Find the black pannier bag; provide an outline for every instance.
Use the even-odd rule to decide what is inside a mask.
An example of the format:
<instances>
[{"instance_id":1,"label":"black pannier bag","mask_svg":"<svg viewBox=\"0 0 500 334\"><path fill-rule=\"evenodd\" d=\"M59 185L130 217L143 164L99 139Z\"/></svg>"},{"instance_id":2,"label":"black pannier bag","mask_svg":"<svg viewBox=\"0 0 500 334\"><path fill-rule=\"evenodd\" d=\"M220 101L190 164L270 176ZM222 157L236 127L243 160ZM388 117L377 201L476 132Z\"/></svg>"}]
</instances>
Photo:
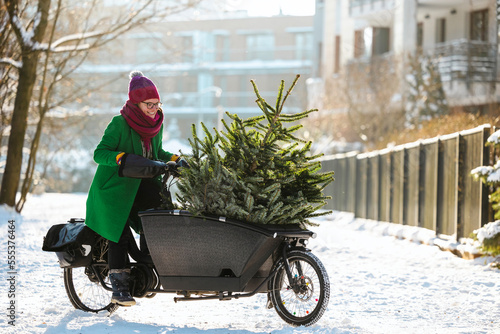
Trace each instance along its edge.
<instances>
[{"instance_id":1,"label":"black pannier bag","mask_svg":"<svg viewBox=\"0 0 500 334\"><path fill-rule=\"evenodd\" d=\"M77 219L73 218L66 224L58 224L51 227L44 238L42 251L55 252L59 260L60 267L64 268L85 267L91 264L92 249L99 236L95 232L85 225L84 219L79 218Z\"/></svg>"}]
</instances>

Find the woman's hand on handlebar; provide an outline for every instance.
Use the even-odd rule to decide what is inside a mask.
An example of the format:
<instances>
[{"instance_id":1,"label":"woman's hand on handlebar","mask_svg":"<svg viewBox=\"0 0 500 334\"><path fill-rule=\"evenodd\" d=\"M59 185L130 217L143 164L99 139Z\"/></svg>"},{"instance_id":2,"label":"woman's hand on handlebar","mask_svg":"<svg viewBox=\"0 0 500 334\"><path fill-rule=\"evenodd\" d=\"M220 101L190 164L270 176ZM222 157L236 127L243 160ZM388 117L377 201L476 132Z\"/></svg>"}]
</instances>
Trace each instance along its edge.
<instances>
[{"instance_id":1,"label":"woman's hand on handlebar","mask_svg":"<svg viewBox=\"0 0 500 334\"><path fill-rule=\"evenodd\" d=\"M170 161L166 163L165 173L166 172L167 172L176 177L180 176L179 175L179 168L189 168L189 165L186 160L182 158L179 158L175 161Z\"/></svg>"},{"instance_id":2,"label":"woman's hand on handlebar","mask_svg":"<svg viewBox=\"0 0 500 334\"><path fill-rule=\"evenodd\" d=\"M131 154L125 154L122 158L118 173L120 177L141 178L153 178L160 175L165 173L167 165L165 162L151 160L143 157L139 155Z\"/></svg>"}]
</instances>

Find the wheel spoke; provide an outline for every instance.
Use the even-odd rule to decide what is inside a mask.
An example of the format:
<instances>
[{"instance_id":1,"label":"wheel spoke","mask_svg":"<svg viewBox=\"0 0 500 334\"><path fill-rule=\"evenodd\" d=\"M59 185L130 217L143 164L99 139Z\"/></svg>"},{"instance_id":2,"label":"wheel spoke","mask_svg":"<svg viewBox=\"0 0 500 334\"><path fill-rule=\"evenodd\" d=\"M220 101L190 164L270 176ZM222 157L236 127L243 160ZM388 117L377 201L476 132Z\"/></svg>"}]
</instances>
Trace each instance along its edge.
<instances>
[{"instance_id":1,"label":"wheel spoke","mask_svg":"<svg viewBox=\"0 0 500 334\"><path fill-rule=\"evenodd\" d=\"M87 311L95 312L106 309L110 306L111 292L105 290L95 278L89 279L89 277L85 271L85 268L70 268L66 270L65 275L67 275L66 284L68 285L67 290L70 297L78 306L77 308ZM108 278L106 277L104 281L107 282ZM72 271L69 274L68 271Z\"/></svg>"},{"instance_id":2,"label":"wheel spoke","mask_svg":"<svg viewBox=\"0 0 500 334\"><path fill-rule=\"evenodd\" d=\"M299 317L307 316L316 306L320 292L320 286L318 276L314 269L307 263L298 260L291 263L291 271L294 282L290 283L287 276L283 276L284 282L282 286L286 287L282 292L282 299L284 307L289 310L290 314ZM318 287L317 291L313 290L315 286Z\"/></svg>"},{"instance_id":3,"label":"wheel spoke","mask_svg":"<svg viewBox=\"0 0 500 334\"><path fill-rule=\"evenodd\" d=\"M100 284L101 279L109 286L108 269L104 260L108 247L108 243L105 239L101 239L96 244L93 250L93 259L94 267L65 268L64 273L64 280L66 291L71 302L75 308L90 312L97 312L102 310L106 310L110 311L114 305L110 303L111 297L111 292L107 290Z\"/></svg>"},{"instance_id":4,"label":"wheel spoke","mask_svg":"<svg viewBox=\"0 0 500 334\"><path fill-rule=\"evenodd\" d=\"M289 253L288 262L290 266L291 282L283 267L277 274L271 284L271 292L273 297L273 301L279 315L286 321L294 325L310 325L317 321L325 311L329 298L329 281L326 271L320 261L313 255L307 252L301 251L293 251Z\"/></svg>"}]
</instances>

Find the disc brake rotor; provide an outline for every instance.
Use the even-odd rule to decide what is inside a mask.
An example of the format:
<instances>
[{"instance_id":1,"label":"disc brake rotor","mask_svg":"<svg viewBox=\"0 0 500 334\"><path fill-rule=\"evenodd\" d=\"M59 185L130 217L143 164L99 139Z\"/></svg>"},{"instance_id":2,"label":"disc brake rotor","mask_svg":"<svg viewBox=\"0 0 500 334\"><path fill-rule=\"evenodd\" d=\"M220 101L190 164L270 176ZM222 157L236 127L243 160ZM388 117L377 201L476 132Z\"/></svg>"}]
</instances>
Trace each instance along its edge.
<instances>
[{"instance_id":1,"label":"disc brake rotor","mask_svg":"<svg viewBox=\"0 0 500 334\"><path fill-rule=\"evenodd\" d=\"M304 302L309 300L312 298L314 291L314 287L311 279L307 276L303 276L299 277L295 277L293 285L293 290L298 298L302 301Z\"/></svg>"}]
</instances>

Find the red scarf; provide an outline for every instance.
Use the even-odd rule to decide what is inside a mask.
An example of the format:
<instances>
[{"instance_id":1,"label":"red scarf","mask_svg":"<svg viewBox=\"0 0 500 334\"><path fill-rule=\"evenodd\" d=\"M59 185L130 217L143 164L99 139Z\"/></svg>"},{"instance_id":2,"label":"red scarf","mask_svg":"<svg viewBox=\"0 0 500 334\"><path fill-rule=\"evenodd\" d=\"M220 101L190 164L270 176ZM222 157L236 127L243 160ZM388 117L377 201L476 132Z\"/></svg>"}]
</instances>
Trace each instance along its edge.
<instances>
[{"instance_id":1,"label":"red scarf","mask_svg":"<svg viewBox=\"0 0 500 334\"><path fill-rule=\"evenodd\" d=\"M151 144L151 139L156 136L159 132L163 122L163 114L160 108L154 119L145 115L143 111L139 107L128 100L120 112L125 119L129 126L139 134L143 142L147 152L149 152Z\"/></svg>"}]
</instances>

